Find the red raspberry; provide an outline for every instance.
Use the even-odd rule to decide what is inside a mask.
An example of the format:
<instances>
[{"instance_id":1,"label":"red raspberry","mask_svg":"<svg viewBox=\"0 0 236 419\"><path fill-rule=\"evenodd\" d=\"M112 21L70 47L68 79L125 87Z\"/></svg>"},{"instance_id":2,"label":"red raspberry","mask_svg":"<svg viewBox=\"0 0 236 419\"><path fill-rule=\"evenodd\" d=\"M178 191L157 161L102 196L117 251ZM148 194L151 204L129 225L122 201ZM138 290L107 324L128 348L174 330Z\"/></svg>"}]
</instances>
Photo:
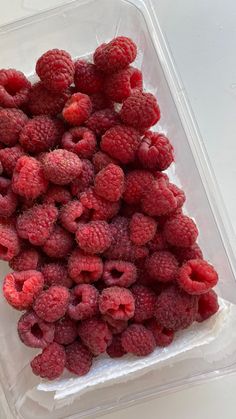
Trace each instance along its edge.
<instances>
[{"instance_id":1,"label":"red raspberry","mask_svg":"<svg viewBox=\"0 0 236 419\"><path fill-rule=\"evenodd\" d=\"M62 147L67 150L73 152L81 158L88 159L92 158L93 154L95 153L96 145L96 138L94 134L90 129L83 127L75 127L64 133L62 140Z\"/></svg>"},{"instance_id":2,"label":"red raspberry","mask_svg":"<svg viewBox=\"0 0 236 419\"><path fill-rule=\"evenodd\" d=\"M137 48L134 42L129 38L122 36L115 38L108 43L100 45L95 51L93 58L94 58L94 62L99 69L100 70L106 73L113 73L122 69L126 67L135 60L137 53Z\"/></svg>"},{"instance_id":3,"label":"red raspberry","mask_svg":"<svg viewBox=\"0 0 236 419\"><path fill-rule=\"evenodd\" d=\"M78 249L75 249L69 258L68 263L68 271L71 278L77 283L92 283L98 280L102 275L103 269L103 265L102 260L100 257L93 255L87 255L83 253Z\"/></svg>"},{"instance_id":4,"label":"red raspberry","mask_svg":"<svg viewBox=\"0 0 236 419\"><path fill-rule=\"evenodd\" d=\"M26 152L34 153L34 154L49 150L58 144L62 133L61 124L59 120L54 120L47 116L37 116L30 120L24 127L21 132L19 139L20 144Z\"/></svg>"},{"instance_id":5,"label":"red raspberry","mask_svg":"<svg viewBox=\"0 0 236 419\"><path fill-rule=\"evenodd\" d=\"M155 314L156 319L159 324L163 327L175 331L180 329L184 329L190 326L196 318L198 307L198 297L190 295L181 290L175 286L170 286L161 292L157 299Z\"/></svg>"},{"instance_id":6,"label":"red raspberry","mask_svg":"<svg viewBox=\"0 0 236 419\"><path fill-rule=\"evenodd\" d=\"M106 351L108 355L112 358L119 358L126 354L126 352L123 347L121 341L121 335L116 335L112 337L112 341L110 345L108 346Z\"/></svg>"},{"instance_id":7,"label":"red raspberry","mask_svg":"<svg viewBox=\"0 0 236 419\"><path fill-rule=\"evenodd\" d=\"M173 342L174 336L174 332L159 325L157 321L154 319L149 319L145 324L146 328L151 331L155 339L156 343L156 345L160 347L164 347L168 346Z\"/></svg>"},{"instance_id":8,"label":"red raspberry","mask_svg":"<svg viewBox=\"0 0 236 419\"><path fill-rule=\"evenodd\" d=\"M73 288L71 295L70 301L67 312L70 317L75 320L83 320L92 317L98 313L98 299L99 293L95 287L91 285L87 284L81 284Z\"/></svg>"},{"instance_id":9,"label":"red raspberry","mask_svg":"<svg viewBox=\"0 0 236 419\"><path fill-rule=\"evenodd\" d=\"M92 112L95 112L106 108L110 108L113 109L114 107L113 103L103 94L101 93L98 93L90 95L90 99L92 104Z\"/></svg>"},{"instance_id":10,"label":"red raspberry","mask_svg":"<svg viewBox=\"0 0 236 419\"><path fill-rule=\"evenodd\" d=\"M150 289L142 285L135 285L131 287L131 289L135 303L135 310L133 320L138 323L142 323L145 320L152 318L154 314L156 301L157 298L154 292Z\"/></svg>"},{"instance_id":11,"label":"red raspberry","mask_svg":"<svg viewBox=\"0 0 236 419\"><path fill-rule=\"evenodd\" d=\"M196 259L194 260L190 260L185 263L179 270L179 274L177 280L180 287L189 294L198 295L203 294L207 292L217 284L218 280L218 275L213 266L204 260L200 259Z\"/></svg>"},{"instance_id":12,"label":"red raspberry","mask_svg":"<svg viewBox=\"0 0 236 419\"><path fill-rule=\"evenodd\" d=\"M218 297L214 290L210 290L210 291L204 294L200 295L198 303L198 311L196 320L199 322L205 321L206 320L215 314L219 309Z\"/></svg>"},{"instance_id":13,"label":"red raspberry","mask_svg":"<svg viewBox=\"0 0 236 419\"><path fill-rule=\"evenodd\" d=\"M47 204L52 204L56 206L57 207L59 207L68 203L71 199L71 195L67 188L62 186L56 185L50 185L47 191L43 197L43 202Z\"/></svg>"},{"instance_id":14,"label":"red raspberry","mask_svg":"<svg viewBox=\"0 0 236 419\"><path fill-rule=\"evenodd\" d=\"M19 138L20 133L27 122L28 118L21 110L17 109L0 109L0 142L8 146L15 146Z\"/></svg>"},{"instance_id":15,"label":"red raspberry","mask_svg":"<svg viewBox=\"0 0 236 419\"><path fill-rule=\"evenodd\" d=\"M171 249L178 261L181 265L188 261L188 260L197 259L203 259L203 255L201 250L198 244L196 243L192 245L192 246L188 248L174 247Z\"/></svg>"},{"instance_id":16,"label":"red raspberry","mask_svg":"<svg viewBox=\"0 0 236 419\"><path fill-rule=\"evenodd\" d=\"M121 197L123 192L124 186L124 173L122 169L118 166L111 163L103 169L96 175L94 184L95 188L94 189L97 194L105 199L109 201L114 202L118 201Z\"/></svg>"},{"instance_id":17,"label":"red raspberry","mask_svg":"<svg viewBox=\"0 0 236 419\"><path fill-rule=\"evenodd\" d=\"M5 261L9 261L13 259L20 251L20 241L14 226L1 223L0 224L0 259Z\"/></svg>"},{"instance_id":18,"label":"red raspberry","mask_svg":"<svg viewBox=\"0 0 236 419\"><path fill-rule=\"evenodd\" d=\"M75 196L79 197L81 192L83 192L93 184L94 180L94 169L92 164L89 160L83 159L85 160L81 160L82 164L82 170L79 176L72 182L70 186L72 195Z\"/></svg>"},{"instance_id":19,"label":"red raspberry","mask_svg":"<svg viewBox=\"0 0 236 419\"><path fill-rule=\"evenodd\" d=\"M135 308L135 304L134 299L132 293L128 289L115 286L111 287L103 290L99 298L99 309L102 314L107 314L116 320L127 320L133 317Z\"/></svg>"},{"instance_id":20,"label":"red raspberry","mask_svg":"<svg viewBox=\"0 0 236 419\"><path fill-rule=\"evenodd\" d=\"M76 340L77 336L77 326L76 322L71 319L67 317L64 317L56 322L55 325L55 330L54 341L62 345L68 345L72 343Z\"/></svg>"},{"instance_id":21,"label":"red raspberry","mask_svg":"<svg viewBox=\"0 0 236 419\"><path fill-rule=\"evenodd\" d=\"M70 232L75 233L79 226L80 217L82 216L83 212L83 207L81 203L77 200L73 200L68 203L64 206L62 208L60 214L60 221L64 228Z\"/></svg>"},{"instance_id":22,"label":"red raspberry","mask_svg":"<svg viewBox=\"0 0 236 419\"><path fill-rule=\"evenodd\" d=\"M28 239L31 244L40 246L44 244L52 232L54 224L58 216L58 212L54 205L48 204L43 204L41 205L36 205L19 215L17 219L17 231L19 236L24 239Z\"/></svg>"},{"instance_id":23,"label":"red raspberry","mask_svg":"<svg viewBox=\"0 0 236 419\"><path fill-rule=\"evenodd\" d=\"M54 324L47 323L40 319L33 311L29 311L22 315L18 322L18 333L21 340L25 345L30 347L37 348L46 348L49 344L53 342L55 328Z\"/></svg>"},{"instance_id":24,"label":"red raspberry","mask_svg":"<svg viewBox=\"0 0 236 419\"><path fill-rule=\"evenodd\" d=\"M149 248L151 252L155 252L161 250L166 250L167 248L168 247L166 242L161 231L156 231L156 232L153 238L148 244L148 248Z\"/></svg>"},{"instance_id":25,"label":"red raspberry","mask_svg":"<svg viewBox=\"0 0 236 419\"><path fill-rule=\"evenodd\" d=\"M49 287L53 285L60 285L69 288L73 285L73 281L69 278L66 266L61 263L57 262L50 262L52 263L47 263L42 266L41 271L44 277L45 287Z\"/></svg>"},{"instance_id":26,"label":"red raspberry","mask_svg":"<svg viewBox=\"0 0 236 419\"><path fill-rule=\"evenodd\" d=\"M142 90L143 84L142 75L141 71L133 67L129 67L119 71L118 72L107 77L105 81L105 93L108 97L110 99L115 102L122 102L129 97L134 89L138 89Z\"/></svg>"},{"instance_id":27,"label":"red raspberry","mask_svg":"<svg viewBox=\"0 0 236 419\"><path fill-rule=\"evenodd\" d=\"M102 137L101 144L101 150L105 152L122 163L125 164L132 162L135 158L135 154L141 140L139 134L135 129L131 127L127 127L123 125L117 125L109 129Z\"/></svg>"},{"instance_id":28,"label":"red raspberry","mask_svg":"<svg viewBox=\"0 0 236 419\"><path fill-rule=\"evenodd\" d=\"M125 190L123 196L124 201L128 203L129 204L139 204L142 197L146 191L154 181L154 178L150 171L143 170L133 170L126 175L125 184Z\"/></svg>"},{"instance_id":29,"label":"red raspberry","mask_svg":"<svg viewBox=\"0 0 236 419\"><path fill-rule=\"evenodd\" d=\"M29 91L31 84L27 79L23 73L14 69L0 69L0 106L3 106L5 108L19 108L26 104L28 99Z\"/></svg>"},{"instance_id":30,"label":"red raspberry","mask_svg":"<svg viewBox=\"0 0 236 419\"><path fill-rule=\"evenodd\" d=\"M112 335L107 325L103 320L96 318L92 318L90 319L86 319L79 323L78 328L78 333L82 341L95 356L106 351L107 348L110 344L112 340Z\"/></svg>"},{"instance_id":31,"label":"red raspberry","mask_svg":"<svg viewBox=\"0 0 236 419\"><path fill-rule=\"evenodd\" d=\"M16 147L7 147L3 149L0 150L0 161L2 165L4 174L5 174L10 177L12 176L13 172L14 169L18 159L25 154L22 148L18 145L14 146Z\"/></svg>"},{"instance_id":32,"label":"red raspberry","mask_svg":"<svg viewBox=\"0 0 236 419\"><path fill-rule=\"evenodd\" d=\"M80 224L76 232L76 240L80 248L85 252L94 254L97 253L102 253L110 247L112 238L110 229L108 223L104 221L93 221L86 224Z\"/></svg>"},{"instance_id":33,"label":"red raspberry","mask_svg":"<svg viewBox=\"0 0 236 419\"><path fill-rule=\"evenodd\" d=\"M57 225L55 225L50 235L44 243L42 249L49 257L59 258L63 258L67 257L69 253L70 253L73 246L73 237L68 231Z\"/></svg>"},{"instance_id":34,"label":"red raspberry","mask_svg":"<svg viewBox=\"0 0 236 419\"><path fill-rule=\"evenodd\" d=\"M15 211L17 207L18 200L16 195L13 192L11 186L11 182L10 180L3 177L0 177L0 216L6 217L10 217Z\"/></svg>"},{"instance_id":35,"label":"red raspberry","mask_svg":"<svg viewBox=\"0 0 236 419\"><path fill-rule=\"evenodd\" d=\"M138 152L138 157L143 166L148 169L155 170L164 170L168 168L174 159L173 152L173 148L167 137L165 135L154 132L149 131L145 133L145 137L140 145Z\"/></svg>"},{"instance_id":36,"label":"red raspberry","mask_svg":"<svg viewBox=\"0 0 236 419\"><path fill-rule=\"evenodd\" d=\"M160 118L160 110L156 98L150 93L142 92L137 90L131 94L124 102L120 112L120 117L124 124L129 125L141 131L145 131L157 123Z\"/></svg>"},{"instance_id":37,"label":"red raspberry","mask_svg":"<svg viewBox=\"0 0 236 419\"><path fill-rule=\"evenodd\" d=\"M21 156L17 161L14 171L12 179L12 188L14 192L28 199L34 199L46 192L48 184L43 172L43 167L39 161L32 157L26 156Z\"/></svg>"},{"instance_id":38,"label":"red raspberry","mask_svg":"<svg viewBox=\"0 0 236 419\"><path fill-rule=\"evenodd\" d=\"M86 126L91 130L98 136L102 135L108 130L116 125L120 123L120 121L119 114L112 109L108 108L100 110L99 110L93 113L88 119L86 123Z\"/></svg>"},{"instance_id":39,"label":"red raspberry","mask_svg":"<svg viewBox=\"0 0 236 419\"><path fill-rule=\"evenodd\" d=\"M109 260L111 261L106 261L104 264L103 277L104 283L105 281L106 286L113 286L128 287L133 284L136 280L137 275L137 271L136 267L133 263L127 262L120 260Z\"/></svg>"},{"instance_id":40,"label":"red raspberry","mask_svg":"<svg viewBox=\"0 0 236 419\"><path fill-rule=\"evenodd\" d=\"M124 320L117 320L106 314L102 316L103 320L105 320L107 323L113 335L122 333L127 327L128 325L128 321Z\"/></svg>"},{"instance_id":41,"label":"red raspberry","mask_svg":"<svg viewBox=\"0 0 236 419\"><path fill-rule=\"evenodd\" d=\"M140 324L132 324L122 333L121 340L122 346L126 352L130 353L137 356L145 356L150 354L154 350L156 345L154 337L151 331L146 328Z\"/></svg>"},{"instance_id":42,"label":"red raspberry","mask_svg":"<svg viewBox=\"0 0 236 419\"><path fill-rule=\"evenodd\" d=\"M48 322L54 322L58 320L64 316L68 307L70 295L68 289L62 286L51 286L50 288L41 292L36 298L34 302L33 308L37 315L42 319Z\"/></svg>"},{"instance_id":43,"label":"red raspberry","mask_svg":"<svg viewBox=\"0 0 236 419\"><path fill-rule=\"evenodd\" d=\"M93 159L92 159L95 171L97 173L99 172L111 163L116 164L117 162L108 155L107 154L100 151L98 151L98 152L94 154ZM0 157L1 155L1 149L0 151Z\"/></svg>"},{"instance_id":44,"label":"red raspberry","mask_svg":"<svg viewBox=\"0 0 236 419\"><path fill-rule=\"evenodd\" d=\"M168 188L173 194L177 202L177 209L181 209L186 199L184 191L179 188L174 184L170 183L168 183ZM175 211L176 213L176 210Z\"/></svg>"},{"instance_id":45,"label":"red raspberry","mask_svg":"<svg viewBox=\"0 0 236 419\"><path fill-rule=\"evenodd\" d=\"M3 284L3 292L4 296L9 304L13 307L18 310L24 310L30 308L32 305L34 300L43 288L44 282L43 277L41 273L33 270L24 271L9 273L5 278Z\"/></svg>"},{"instance_id":46,"label":"red raspberry","mask_svg":"<svg viewBox=\"0 0 236 419\"><path fill-rule=\"evenodd\" d=\"M69 98L71 94L69 89L61 92L56 93L52 92L45 88L43 82L38 82L33 85L29 93L29 100L27 105L31 114L34 116L43 115L52 116L50 117L56 116L61 113L64 106L66 102Z\"/></svg>"},{"instance_id":47,"label":"red raspberry","mask_svg":"<svg viewBox=\"0 0 236 419\"><path fill-rule=\"evenodd\" d=\"M130 227L130 238L133 243L137 245L143 245L145 244L153 238L155 234L157 226L157 223L153 218L149 217L137 212L133 215L131 219L129 229Z\"/></svg>"},{"instance_id":48,"label":"red raspberry","mask_svg":"<svg viewBox=\"0 0 236 419\"><path fill-rule=\"evenodd\" d=\"M42 354L36 356L31 362L31 367L34 374L43 378L47 378L49 380L53 380L60 377L63 372L65 366L66 360L65 350L63 346L53 342L47 347L43 350Z\"/></svg>"},{"instance_id":49,"label":"red raspberry","mask_svg":"<svg viewBox=\"0 0 236 419\"><path fill-rule=\"evenodd\" d=\"M65 121L72 125L78 125L78 126L84 123L89 117L92 111L92 104L90 98L86 94L80 93L75 93L70 97L66 103L62 112L63 118L64 116Z\"/></svg>"},{"instance_id":50,"label":"red raspberry","mask_svg":"<svg viewBox=\"0 0 236 419\"><path fill-rule=\"evenodd\" d=\"M84 208L90 210L91 214L91 219L95 221L98 220L108 220L112 218L118 213L119 209L119 203L117 202L110 202L98 196L92 188L90 188L81 194L80 199L82 204Z\"/></svg>"},{"instance_id":51,"label":"red raspberry","mask_svg":"<svg viewBox=\"0 0 236 419\"><path fill-rule=\"evenodd\" d=\"M76 341L65 348L66 354L66 368L71 372L79 376L82 376L88 373L92 365L92 361L93 357L92 353L81 343L77 341Z\"/></svg>"},{"instance_id":52,"label":"red raspberry","mask_svg":"<svg viewBox=\"0 0 236 419\"><path fill-rule=\"evenodd\" d=\"M167 242L171 245L179 247L188 247L192 246L195 242L197 238L198 234L198 230L196 224L192 219L187 216L183 215L178 215L166 221L163 232L165 238Z\"/></svg>"},{"instance_id":53,"label":"red raspberry","mask_svg":"<svg viewBox=\"0 0 236 419\"><path fill-rule=\"evenodd\" d=\"M16 256L9 262L9 266L14 270L16 271L33 270L37 270L39 266L40 262L40 253L35 248L31 247L24 249Z\"/></svg>"},{"instance_id":54,"label":"red raspberry","mask_svg":"<svg viewBox=\"0 0 236 419\"><path fill-rule=\"evenodd\" d=\"M145 265L147 271L148 271L149 275L153 280L163 282L168 282L172 281L177 278L178 270L178 263L176 259L173 254L168 251L157 251L147 258Z\"/></svg>"},{"instance_id":55,"label":"red raspberry","mask_svg":"<svg viewBox=\"0 0 236 419\"><path fill-rule=\"evenodd\" d=\"M45 175L47 179L53 183L60 185L64 185L69 183L74 180L78 176L79 176L82 170L82 164L80 158L75 154L69 151L61 149L57 149L45 154L42 159L43 169Z\"/></svg>"},{"instance_id":56,"label":"red raspberry","mask_svg":"<svg viewBox=\"0 0 236 419\"><path fill-rule=\"evenodd\" d=\"M38 60L36 64L36 72L41 80L42 80L46 88L53 92L61 92L70 86L73 81L74 73L74 64L70 55L66 51L57 49L52 49L43 54Z\"/></svg>"},{"instance_id":57,"label":"red raspberry","mask_svg":"<svg viewBox=\"0 0 236 419\"><path fill-rule=\"evenodd\" d=\"M97 69L95 65L84 60L80 59L75 62L75 70L74 81L77 91L87 94L87 95L94 94L101 92L103 88L103 81L104 77L102 73Z\"/></svg>"},{"instance_id":58,"label":"red raspberry","mask_svg":"<svg viewBox=\"0 0 236 419\"><path fill-rule=\"evenodd\" d=\"M158 216L167 215L174 211L177 207L177 201L174 195L170 189L166 186L162 185L159 181L155 181L147 188L143 196L142 201L142 208L145 213L151 216Z\"/></svg>"}]
</instances>

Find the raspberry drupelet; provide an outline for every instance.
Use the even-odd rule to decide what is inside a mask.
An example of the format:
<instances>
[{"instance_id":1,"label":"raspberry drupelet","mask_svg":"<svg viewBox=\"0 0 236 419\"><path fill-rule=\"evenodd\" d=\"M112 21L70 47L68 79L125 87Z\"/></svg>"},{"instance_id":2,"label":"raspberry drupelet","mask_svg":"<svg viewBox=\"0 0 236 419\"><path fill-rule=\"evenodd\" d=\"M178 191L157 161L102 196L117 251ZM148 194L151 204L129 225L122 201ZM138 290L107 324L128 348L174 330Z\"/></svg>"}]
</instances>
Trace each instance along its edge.
<instances>
[{"instance_id":1,"label":"raspberry drupelet","mask_svg":"<svg viewBox=\"0 0 236 419\"><path fill-rule=\"evenodd\" d=\"M145 266L147 270L149 275L154 281L167 282L173 281L177 278L178 272L178 263L176 259L172 253L166 250L154 252L151 256L146 259Z\"/></svg>"},{"instance_id":2,"label":"raspberry drupelet","mask_svg":"<svg viewBox=\"0 0 236 419\"><path fill-rule=\"evenodd\" d=\"M144 245L151 240L154 236L156 231L157 225L157 223L154 218L147 216L137 212L132 216L129 227L130 233L130 238L133 243L137 245Z\"/></svg>"},{"instance_id":3,"label":"raspberry drupelet","mask_svg":"<svg viewBox=\"0 0 236 419\"><path fill-rule=\"evenodd\" d=\"M111 163L103 169L96 175L94 183L95 187L94 188L95 192L100 196L109 201L114 202L118 201L121 197L124 189L124 173L122 169L117 165Z\"/></svg>"},{"instance_id":4,"label":"raspberry drupelet","mask_svg":"<svg viewBox=\"0 0 236 419\"><path fill-rule=\"evenodd\" d=\"M76 240L80 248L84 251L91 254L103 253L107 249L111 246L112 236L108 223L105 221L93 221L86 224L80 223L76 232Z\"/></svg>"},{"instance_id":5,"label":"raspberry drupelet","mask_svg":"<svg viewBox=\"0 0 236 419\"><path fill-rule=\"evenodd\" d=\"M164 226L163 233L166 240L169 244L174 246L187 248L193 245L197 238L198 234L198 230L195 223L192 219L185 215L178 215L174 217L167 220Z\"/></svg>"},{"instance_id":6,"label":"raspberry drupelet","mask_svg":"<svg viewBox=\"0 0 236 419\"><path fill-rule=\"evenodd\" d=\"M125 164L129 163L133 161L137 150L141 140L139 133L133 127L129 127L124 125L117 125L111 128L107 131L105 133L102 137L100 146L102 151L108 154L113 158L117 159L120 163Z\"/></svg>"},{"instance_id":7,"label":"raspberry drupelet","mask_svg":"<svg viewBox=\"0 0 236 419\"><path fill-rule=\"evenodd\" d=\"M135 170L128 172L125 179L125 189L123 195L123 200L129 204L139 204L141 199L142 198L146 191L154 181L154 177L152 173L146 170Z\"/></svg>"},{"instance_id":8,"label":"raspberry drupelet","mask_svg":"<svg viewBox=\"0 0 236 419\"><path fill-rule=\"evenodd\" d=\"M122 346L126 352L138 356L146 356L153 352L156 346L154 337L151 331L147 329L147 328L140 324L131 324L122 334L121 338L121 342Z\"/></svg>"},{"instance_id":9,"label":"raspberry drupelet","mask_svg":"<svg viewBox=\"0 0 236 419\"><path fill-rule=\"evenodd\" d=\"M156 301L157 298L155 293L149 288L141 285L135 284L130 289L133 295L135 303L135 309L133 318L134 322L141 323L146 320L152 318L154 314Z\"/></svg>"}]
</instances>

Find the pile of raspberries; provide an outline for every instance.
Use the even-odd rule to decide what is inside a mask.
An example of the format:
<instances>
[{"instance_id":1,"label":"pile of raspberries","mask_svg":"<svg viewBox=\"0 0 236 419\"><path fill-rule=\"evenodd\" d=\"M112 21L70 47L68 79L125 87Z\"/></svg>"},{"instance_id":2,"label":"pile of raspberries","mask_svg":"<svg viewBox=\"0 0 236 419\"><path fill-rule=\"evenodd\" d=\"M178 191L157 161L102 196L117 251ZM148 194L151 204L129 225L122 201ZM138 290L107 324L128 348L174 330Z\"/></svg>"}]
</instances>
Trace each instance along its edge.
<instances>
[{"instance_id":1,"label":"pile of raspberries","mask_svg":"<svg viewBox=\"0 0 236 419\"><path fill-rule=\"evenodd\" d=\"M35 70L40 80L32 85L22 72L14 69L0 69L0 259L8 261L12 271L3 280L3 293L6 300L12 307L23 312L17 327L20 340L27 346L43 350L30 362L33 373L49 380L58 378L65 368L78 376L86 374L92 366L93 358L105 352L111 357L121 357L127 353L139 356L147 356L157 347L165 347L171 344L177 331L189 327L194 321L201 322L213 315L219 308L216 294L212 289L218 281L218 275L212 266L205 260L197 243L198 230L194 221L182 212L185 196L184 192L170 181L165 171L174 160L173 147L165 134L150 130L160 119L160 108L154 95L144 91L141 71L130 64L136 59L137 47L131 39L121 36L99 46L93 55L93 63L79 58L75 63L67 51L55 49L46 52L37 61Z\"/></svg>"}]
</instances>

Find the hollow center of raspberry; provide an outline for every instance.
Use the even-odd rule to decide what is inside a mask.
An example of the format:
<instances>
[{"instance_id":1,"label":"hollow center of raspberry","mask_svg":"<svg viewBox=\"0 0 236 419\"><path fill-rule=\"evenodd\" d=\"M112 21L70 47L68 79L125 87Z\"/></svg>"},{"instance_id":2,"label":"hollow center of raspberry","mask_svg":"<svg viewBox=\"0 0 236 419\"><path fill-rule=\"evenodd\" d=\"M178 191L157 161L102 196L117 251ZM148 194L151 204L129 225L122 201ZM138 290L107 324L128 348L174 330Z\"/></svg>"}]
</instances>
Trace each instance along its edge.
<instances>
[{"instance_id":1,"label":"hollow center of raspberry","mask_svg":"<svg viewBox=\"0 0 236 419\"><path fill-rule=\"evenodd\" d=\"M1 244L0 245L0 256L2 256L7 255L8 251L8 248Z\"/></svg>"},{"instance_id":2,"label":"hollow center of raspberry","mask_svg":"<svg viewBox=\"0 0 236 419\"><path fill-rule=\"evenodd\" d=\"M123 274L123 272L121 272L114 268L114 269L111 270L111 274L112 278L117 279L121 278L121 277Z\"/></svg>"},{"instance_id":3,"label":"hollow center of raspberry","mask_svg":"<svg viewBox=\"0 0 236 419\"><path fill-rule=\"evenodd\" d=\"M75 136L71 138L71 142L74 144L76 144L81 140L83 139L83 135L79 135L81 136Z\"/></svg>"},{"instance_id":4,"label":"hollow center of raspberry","mask_svg":"<svg viewBox=\"0 0 236 419\"><path fill-rule=\"evenodd\" d=\"M41 329L38 324L39 323L35 323L31 328L31 333L38 339L42 339L43 335L43 333Z\"/></svg>"},{"instance_id":5,"label":"hollow center of raspberry","mask_svg":"<svg viewBox=\"0 0 236 419\"><path fill-rule=\"evenodd\" d=\"M4 197L5 196L6 196L8 191L7 187L4 187L0 188L0 196Z\"/></svg>"},{"instance_id":6,"label":"hollow center of raspberry","mask_svg":"<svg viewBox=\"0 0 236 419\"><path fill-rule=\"evenodd\" d=\"M71 302L72 305L75 306L76 306L82 302L82 296L81 295L79 296L75 296Z\"/></svg>"},{"instance_id":7,"label":"hollow center of raspberry","mask_svg":"<svg viewBox=\"0 0 236 419\"><path fill-rule=\"evenodd\" d=\"M12 79L11 83L6 84L4 87L7 93L11 95L12 96L14 96L17 92L19 89L19 88L13 81Z\"/></svg>"},{"instance_id":8,"label":"hollow center of raspberry","mask_svg":"<svg viewBox=\"0 0 236 419\"><path fill-rule=\"evenodd\" d=\"M15 289L17 292L21 292L22 291L24 282L16 281L15 282Z\"/></svg>"},{"instance_id":9,"label":"hollow center of raspberry","mask_svg":"<svg viewBox=\"0 0 236 419\"><path fill-rule=\"evenodd\" d=\"M198 282L205 282L205 276L198 272L194 271L192 271L192 274L191 272L190 277L191 281Z\"/></svg>"}]
</instances>

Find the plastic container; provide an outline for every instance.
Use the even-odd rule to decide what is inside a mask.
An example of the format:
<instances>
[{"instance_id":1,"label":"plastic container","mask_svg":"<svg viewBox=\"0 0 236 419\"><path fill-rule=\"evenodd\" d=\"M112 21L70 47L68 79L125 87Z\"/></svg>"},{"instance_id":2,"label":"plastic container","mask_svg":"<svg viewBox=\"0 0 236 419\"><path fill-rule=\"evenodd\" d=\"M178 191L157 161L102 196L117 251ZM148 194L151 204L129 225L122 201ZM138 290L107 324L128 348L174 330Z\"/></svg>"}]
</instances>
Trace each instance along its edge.
<instances>
[{"instance_id":1,"label":"plastic container","mask_svg":"<svg viewBox=\"0 0 236 419\"><path fill-rule=\"evenodd\" d=\"M48 49L57 47L66 49L75 57L90 54L99 44L119 35L131 36L138 45L139 52L136 64L141 67L147 89L156 94L162 110L161 128L167 132L175 148L176 164L171 170L170 174L185 190L187 197L186 210L196 219L200 232L199 242L203 249L205 256L216 266L221 279L218 288L219 295L232 303L236 303L235 261L231 245L234 239L231 235L231 230L209 169L209 164L181 85L154 12L152 0L87 0L74 2L0 28L0 67L14 67L21 70L29 76L34 74L34 64L37 58ZM0 353L1 403L5 411L3 417L27 419L63 419L67 418L96 417L106 411L118 408L208 379L233 372L236 368L236 352L226 357L212 356L211 362L203 358L201 352L195 351L187 360L184 355L158 371L154 369L141 377L121 384L114 384L108 387L91 390L79 398L75 396L64 400L54 400L51 393L42 393L37 390L38 379L32 375L28 363L34 352L20 344L16 332L16 324L19 314L8 307L0 296L0 327L1 349ZM213 348L212 353L220 355L221 343L218 339L217 347ZM6 264L1 263L2 277L7 270Z\"/></svg>"}]
</instances>

